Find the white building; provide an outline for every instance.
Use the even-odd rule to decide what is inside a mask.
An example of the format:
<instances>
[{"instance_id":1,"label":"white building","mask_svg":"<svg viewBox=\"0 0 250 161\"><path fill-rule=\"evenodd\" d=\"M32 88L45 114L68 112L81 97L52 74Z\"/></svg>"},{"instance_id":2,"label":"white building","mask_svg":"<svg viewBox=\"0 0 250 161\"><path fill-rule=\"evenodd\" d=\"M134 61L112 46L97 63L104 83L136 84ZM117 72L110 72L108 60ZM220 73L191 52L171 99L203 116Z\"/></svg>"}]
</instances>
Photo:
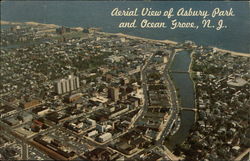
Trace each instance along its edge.
<instances>
[{"instance_id":1,"label":"white building","mask_svg":"<svg viewBox=\"0 0 250 161\"><path fill-rule=\"evenodd\" d=\"M98 131L96 130L94 130L88 133L88 137L92 137L98 134Z\"/></svg>"},{"instance_id":2,"label":"white building","mask_svg":"<svg viewBox=\"0 0 250 161\"><path fill-rule=\"evenodd\" d=\"M79 77L73 75L69 75L68 78L64 79L60 79L56 81L55 82L54 88L55 86L55 91L57 94L61 94L65 93L78 89L80 87L79 78Z\"/></svg>"},{"instance_id":3,"label":"white building","mask_svg":"<svg viewBox=\"0 0 250 161\"><path fill-rule=\"evenodd\" d=\"M90 118L86 119L86 122L92 126L95 126L96 125L96 121L92 119L88 119Z\"/></svg>"},{"instance_id":4,"label":"white building","mask_svg":"<svg viewBox=\"0 0 250 161\"><path fill-rule=\"evenodd\" d=\"M105 142L111 139L112 138L112 134L110 133L105 133L101 135L100 135L98 139L100 142Z\"/></svg>"}]
</instances>

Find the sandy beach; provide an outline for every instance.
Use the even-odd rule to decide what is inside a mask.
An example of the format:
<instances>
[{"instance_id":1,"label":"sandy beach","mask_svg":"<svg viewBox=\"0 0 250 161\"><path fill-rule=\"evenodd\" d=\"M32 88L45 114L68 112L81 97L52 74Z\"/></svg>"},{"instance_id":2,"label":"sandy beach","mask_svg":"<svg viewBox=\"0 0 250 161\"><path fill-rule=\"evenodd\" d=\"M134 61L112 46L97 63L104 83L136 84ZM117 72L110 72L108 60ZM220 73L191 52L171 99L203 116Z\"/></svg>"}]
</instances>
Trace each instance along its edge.
<instances>
[{"instance_id":1,"label":"sandy beach","mask_svg":"<svg viewBox=\"0 0 250 161\"><path fill-rule=\"evenodd\" d=\"M174 41L168 40L157 40L145 38L141 37L133 36L121 33L116 33L118 34L113 34L115 35L123 37L125 37L133 39L145 40L146 41L159 42L168 44L172 44L175 45L179 43Z\"/></svg>"},{"instance_id":2,"label":"sandy beach","mask_svg":"<svg viewBox=\"0 0 250 161\"><path fill-rule=\"evenodd\" d=\"M224 49L219 49L221 48L214 47L215 50L220 52L229 53L233 55L241 56L250 57L250 53L242 53L228 50Z\"/></svg>"},{"instance_id":3,"label":"sandy beach","mask_svg":"<svg viewBox=\"0 0 250 161\"><path fill-rule=\"evenodd\" d=\"M56 28L60 26L53 24L45 24L34 22L26 22L22 23L20 22L16 22L2 21L1 19L0 24L1 25L24 25L39 26L45 26L49 28Z\"/></svg>"},{"instance_id":4,"label":"sandy beach","mask_svg":"<svg viewBox=\"0 0 250 161\"><path fill-rule=\"evenodd\" d=\"M118 34L113 34L118 36L125 37L135 39L145 40L146 41L159 42L168 44L172 44L175 45L179 43L174 41L168 40L157 40L145 38L134 36L128 35L121 33L116 33ZM233 55L241 56L250 57L250 53L242 53L228 50L215 47L212 47L217 51L227 53L229 53Z\"/></svg>"},{"instance_id":5,"label":"sandy beach","mask_svg":"<svg viewBox=\"0 0 250 161\"><path fill-rule=\"evenodd\" d=\"M3 21L1 20L0 23L0 25L20 25L23 24L19 22L15 22Z\"/></svg>"},{"instance_id":6,"label":"sandy beach","mask_svg":"<svg viewBox=\"0 0 250 161\"><path fill-rule=\"evenodd\" d=\"M40 25L41 26L45 26L51 28L56 28L60 26L53 24L45 24L34 22L25 22L24 24L28 25L39 26Z\"/></svg>"}]
</instances>

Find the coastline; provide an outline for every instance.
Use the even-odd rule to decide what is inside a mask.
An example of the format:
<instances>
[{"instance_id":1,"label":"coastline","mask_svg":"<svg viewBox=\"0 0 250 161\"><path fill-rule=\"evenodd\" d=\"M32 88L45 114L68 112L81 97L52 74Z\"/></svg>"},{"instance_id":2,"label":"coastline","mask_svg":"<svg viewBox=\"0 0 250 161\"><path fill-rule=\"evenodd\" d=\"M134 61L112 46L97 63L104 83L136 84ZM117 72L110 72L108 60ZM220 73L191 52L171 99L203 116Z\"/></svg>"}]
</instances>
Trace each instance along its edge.
<instances>
[{"instance_id":1,"label":"coastline","mask_svg":"<svg viewBox=\"0 0 250 161\"><path fill-rule=\"evenodd\" d=\"M92 36L94 38L98 36L100 38L104 38L104 42L106 42L106 40L113 39L117 42L118 42L118 45L123 46L121 47L125 46L124 49L126 49L126 43L123 44L122 41L123 39L126 40L127 44L133 43L135 42L139 44L145 45L153 43L149 48L145 48L145 50L142 50L142 53L147 52L147 51L154 54L158 49L157 47L155 50L146 50L149 49L154 49L153 46L159 47L158 46L162 47L164 48L159 50L167 50L170 48L174 48L172 49L179 48L177 50L180 50L181 48L186 49L191 49L194 51L199 48L193 47L186 47L185 44L178 44L178 42L176 42L168 40L157 40L149 39L141 37L133 36L120 33L111 33L99 32L99 31L95 33L97 34L89 35ZM181 136L183 135L183 138L185 138L185 139L181 144L177 143L174 146L183 144L183 142L187 142L188 145L189 143L188 137L189 136L193 136L191 132L190 131L191 128L189 128L192 123L192 125L195 125L196 120L193 124L193 120L190 119L190 117L195 117L196 119L197 114L199 111L197 110L193 113L195 113L195 115L189 111L182 112L182 111L178 114L178 118L183 118L180 123L179 128L176 132L181 131L178 133L180 137ZM196 55L195 52L192 52L188 55L190 56L190 60L187 59L186 54L180 54L182 55L180 56L185 58L184 61L178 61L179 59L176 60L177 64L185 64L185 71L189 70L188 71L188 73L185 73L185 75L189 73L189 76L193 83L194 94L195 94L194 100L195 106L192 108L196 108L196 101L195 84L193 78L192 80L192 75L191 75L193 71L191 70L194 68L191 68L196 59L192 56L195 55ZM41 26L40 25L39 23L28 22L24 24L29 24L27 25L22 27L26 27L29 29L33 27L31 26L27 26L30 25L38 25L37 27L38 31L40 31L42 36L44 35L44 33L43 29L47 29L46 24L42 24L46 27ZM212 55L211 57L214 57L223 55L224 52L228 52L230 56L234 55L231 51L212 47L208 50L213 49L212 48L217 50L218 52L213 56L213 54L210 55ZM79 54L78 53L73 53L71 49L75 48L74 44L79 43L80 44L83 42L79 41L68 45L72 48L66 53L69 53L75 55ZM52 25L51 29L50 27L51 32L49 33L53 36L55 36L59 35L55 32L56 27L60 27L61 26L53 25L55 26ZM69 34L71 34L73 33L73 35L80 34L82 33L81 29L83 28L79 27L79 32L70 32ZM173 137L173 139L168 139L172 142L174 142L178 139L177 138L180 140L184 140L183 139L179 139L178 134L177 137ZM238 56L242 56L246 55L242 53L238 53L236 57L235 55L234 58L238 58L240 59L244 57L238 57ZM82 45L84 49L84 44L91 45L87 39L85 43L84 41ZM61 45L65 45L59 41L54 44L58 44L58 49ZM189 83L186 84L186 81L182 81L181 84L184 84L191 87L191 84ZM169 151L169 154L167 155L170 155L175 152L176 152L175 150L171 148L173 150ZM169 84L173 84L175 81L176 80L171 80L170 79ZM69 38L66 40L72 41L74 37L73 38ZM54 56L52 53L52 56L49 52L47 53L51 55L51 58L54 58ZM58 50L49 50L53 52L53 53L56 52ZM169 72L166 72L168 76L172 73L168 71ZM90 54L95 53L97 52L93 50L93 52L90 52ZM92 71L88 72L83 74L85 74L84 76L89 73L92 72ZM95 46L95 39L93 39L93 43ZM103 46L102 41L100 41L100 45ZM183 106L184 108L180 110L186 110L185 107L186 106ZM172 127L167 129L169 129L169 131L172 131ZM64 48L60 48L61 50L66 51ZM174 56L178 55L176 53L176 52L174 52ZM172 89L175 89L176 85L174 85ZM143 77L142 75L141 82L143 82ZM178 153L180 154L186 154L186 152L183 153ZM178 97L176 102L177 102L177 106L178 104ZM163 147L165 144L163 144L165 142L162 142L162 143ZM83 36L80 35L80 40ZM47 62L46 59L42 62ZM118 35L116 36L109 36L111 35ZM148 99L144 96L142 98ZM49 59L54 61L51 62L55 62L53 59ZM15 32L10 33L13 34L15 34ZM81 52L81 50L79 53L80 56ZM58 36L60 38L63 36ZM170 45L172 44L177 44L175 45ZM174 49L170 51L175 51ZM82 71L83 71L86 69L84 68ZM192 94L189 94L187 91L188 95L190 95ZM185 98L186 95L184 95L184 99ZM190 122L186 124L185 122L186 122ZM165 130L166 129L167 125L164 129ZM180 129L184 129L184 130L178 130ZM185 129L189 129L189 131L187 130L185 130ZM185 134L188 134L188 136L186 136ZM197 52L198 53L203 53L201 52ZM247 55L247 57L250 56L250 55ZM184 155L179 155L182 156L186 156ZM21 25L23 24L25 23L21 23ZM37 52L38 54L41 52ZM171 92L169 93L173 93L175 92ZM53 40L55 39L50 38ZM167 45L163 44L166 43ZM121 50L123 51L122 47ZM187 77L188 79L188 76L184 76ZM142 94L144 95L143 91ZM173 116L173 113L169 113L172 114ZM47 42L50 43L50 41ZM221 51L221 52L219 51L220 49ZM170 60L169 58L168 62ZM75 62L73 61L72 61L73 63ZM186 63L190 62L189 63L189 64ZM188 97L186 97L186 98L190 98ZM198 103L200 102L198 101L197 101ZM165 150L167 149L168 151L167 147ZM177 155L179 154L177 153L177 154L175 153ZM8 27L10 26L5 26ZM34 27L35 28L36 30L36 27ZM76 28L71 28L74 29ZM19 33L18 31L17 34ZM43 55L45 54L40 54ZM168 119L170 118L169 116ZM184 121L184 124L181 123L183 123Z\"/></svg>"},{"instance_id":2,"label":"coastline","mask_svg":"<svg viewBox=\"0 0 250 161\"><path fill-rule=\"evenodd\" d=\"M146 38L135 36L130 35L121 33L116 33L100 32L101 33L112 35L114 35L129 38L133 39L137 39L146 41L150 41L154 42L170 44L175 45L179 43L179 42L174 41L170 40L158 40ZM59 25L51 24L46 24L35 22L30 21L28 22L13 22L0 20L0 25L23 25L21 24L27 25L31 25L36 26L40 25L41 26L45 26L51 28L55 28L60 27ZM236 56L241 56L250 57L250 53L245 53L233 51L225 49L218 48L216 47L211 47L217 51L225 53L229 53ZM71 27L72 29L79 30L79 31L85 29L82 27Z\"/></svg>"},{"instance_id":3,"label":"coastline","mask_svg":"<svg viewBox=\"0 0 250 161\"><path fill-rule=\"evenodd\" d=\"M51 28L61 27L59 25L51 24L46 24L35 22L30 21L24 22L15 22L5 21L1 20L0 23L0 25L25 25L40 26L38 25L43 26L45 26Z\"/></svg>"},{"instance_id":4,"label":"coastline","mask_svg":"<svg viewBox=\"0 0 250 161\"><path fill-rule=\"evenodd\" d=\"M175 45L179 43L174 41L168 40L157 40L146 38L135 36L125 34L121 33L114 33L114 35L115 35L128 38L141 40L148 41L157 42L155 43L159 42L162 43L171 44ZM111 34L113 33L108 33Z\"/></svg>"},{"instance_id":5,"label":"coastline","mask_svg":"<svg viewBox=\"0 0 250 161\"><path fill-rule=\"evenodd\" d=\"M250 57L250 53L245 53L237 52L229 50L219 48L215 47L212 47L217 51L227 53L229 53L233 55L240 56Z\"/></svg>"}]
</instances>

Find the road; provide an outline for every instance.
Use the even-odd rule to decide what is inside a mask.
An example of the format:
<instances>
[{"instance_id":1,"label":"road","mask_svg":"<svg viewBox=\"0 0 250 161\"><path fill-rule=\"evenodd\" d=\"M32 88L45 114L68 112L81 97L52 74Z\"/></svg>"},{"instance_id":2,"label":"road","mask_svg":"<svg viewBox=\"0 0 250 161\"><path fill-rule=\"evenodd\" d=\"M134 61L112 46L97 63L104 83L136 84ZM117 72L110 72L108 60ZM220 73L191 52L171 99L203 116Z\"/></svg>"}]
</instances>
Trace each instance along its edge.
<instances>
[{"instance_id":1,"label":"road","mask_svg":"<svg viewBox=\"0 0 250 161\"><path fill-rule=\"evenodd\" d=\"M172 112L171 110L170 116L164 127L159 139L156 143L156 145L161 145L165 138L167 136L170 134L172 127L175 121L177 120L179 112L179 107L176 89L171 79L169 74L169 70L173 60L175 54L171 54L168 62L165 67L163 74L164 79L165 77L166 82L168 85L168 91L170 92L171 108ZM140 118L143 114L144 111L146 111L149 105L148 101L149 99L147 87L147 69L152 58L155 54L152 54L147 60L141 70L141 78L143 91L144 99L144 104L141 111L138 115L138 118L134 120L136 120L140 119ZM39 135L41 135L52 132L52 131L57 129L62 126L64 122L63 120L63 122L52 126L52 127L46 130L39 133ZM103 145L95 144L94 142L89 140L85 138L82 138L85 142L91 144L89 145L94 145L98 147L105 147L108 145ZM32 139L38 135L34 135L28 139L25 139L21 141L21 143L25 144L29 144L28 140ZM12 134L12 130L8 127L3 124L0 124L4 129L9 129L5 131L11 134ZM72 118L69 120L74 120L78 118L80 118L79 114L77 118ZM23 149L27 149L24 146ZM20 141L18 138L18 142L20 142ZM3 99L4 103L6 103ZM83 116L81 113L80 115Z\"/></svg>"},{"instance_id":2,"label":"road","mask_svg":"<svg viewBox=\"0 0 250 161\"><path fill-rule=\"evenodd\" d=\"M147 91L146 76L146 70L152 57L154 56L154 52L153 54L151 54L149 58L146 61L142 68L140 73L141 75L141 79L143 92L144 100L144 104L142 108L138 113L138 115L137 119L136 119L132 122L130 127L134 127L135 122L140 119L144 111L147 109L148 105L148 95Z\"/></svg>"},{"instance_id":3,"label":"road","mask_svg":"<svg viewBox=\"0 0 250 161\"><path fill-rule=\"evenodd\" d=\"M172 107L172 112L168 122L166 126L163 130L163 132L160 139L157 142L157 144L162 144L163 140L164 142L165 137L169 135L171 131L173 125L176 120L177 120L179 112L179 106L177 94L175 87L170 77L169 72L170 68L174 58L175 54L176 53L174 53L170 55L170 58L165 67L163 74L164 77L168 83L168 88L169 88Z\"/></svg>"},{"instance_id":4,"label":"road","mask_svg":"<svg viewBox=\"0 0 250 161\"><path fill-rule=\"evenodd\" d=\"M13 136L13 138L16 142L22 146L22 153L21 155L23 156L21 156L23 160L27 160L28 158L27 159L28 155L28 148L27 146L28 140L26 139L17 138L17 136L15 136L10 128L6 125L0 121L0 126L6 134L7 135Z\"/></svg>"},{"instance_id":5,"label":"road","mask_svg":"<svg viewBox=\"0 0 250 161\"><path fill-rule=\"evenodd\" d=\"M173 126L174 122L177 120L179 113L179 106L177 94L175 87L170 77L169 73L171 65L175 55L175 53L173 53L172 55L171 53L169 60L166 65L163 74L164 79L165 77L166 83L167 85L168 83L168 91L170 92L171 108L172 112L171 110L170 116L165 124L162 132L160 135L160 137L156 143L157 145L161 145L165 138L165 137L169 135ZM146 70L149 64L149 63L152 59L152 57L156 54L152 54L148 59L143 67L141 71L141 78L143 91L144 99L144 105L142 109L143 111L142 113L147 110L148 106L148 102L147 83L147 79ZM141 118L143 114L141 114L137 120Z\"/></svg>"},{"instance_id":6,"label":"road","mask_svg":"<svg viewBox=\"0 0 250 161\"><path fill-rule=\"evenodd\" d=\"M171 108L172 112L171 110L170 116L166 122L164 126L163 130L160 135L160 137L157 141L156 143L157 145L161 145L165 138L165 137L169 135L173 126L174 122L177 120L179 113L179 107L177 93L174 85L170 77L169 72L172 62L174 58L175 53L173 53L172 55L171 53L169 60L166 65L163 73L163 77L164 77L168 86L168 91L170 92ZM153 53L150 58L142 70L141 74L143 89L145 102L144 109L145 111L148 107L148 98L146 80L147 80L146 73L146 68L148 67L148 63L152 60L151 59L154 55Z\"/></svg>"}]
</instances>

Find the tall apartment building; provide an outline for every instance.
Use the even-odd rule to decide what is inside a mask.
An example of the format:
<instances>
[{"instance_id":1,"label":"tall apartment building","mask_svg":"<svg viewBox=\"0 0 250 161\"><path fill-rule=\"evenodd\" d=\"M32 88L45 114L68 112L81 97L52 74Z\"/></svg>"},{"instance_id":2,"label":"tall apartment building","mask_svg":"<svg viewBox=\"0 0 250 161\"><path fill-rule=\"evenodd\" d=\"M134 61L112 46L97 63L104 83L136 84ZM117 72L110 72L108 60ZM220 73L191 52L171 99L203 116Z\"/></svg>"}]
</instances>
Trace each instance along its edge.
<instances>
[{"instance_id":1,"label":"tall apartment building","mask_svg":"<svg viewBox=\"0 0 250 161\"><path fill-rule=\"evenodd\" d=\"M116 102L117 101L119 100L119 88L117 87L110 87L108 90L108 98L111 98L111 100Z\"/></svg>"},{"instance_id":2,"label":"tall apartment building","mask_svg":"<svg viewBox=\"0 0 250 161\"><path fill-rule=\"evenodd\" d=\"M78 89L80 87L79 78L79 77L73 75L69 75L68 78L64 79L60 79L55 81L55 86L54 84L55 90L55 91L57 94L61 94L65 93Z\"/></svg>"}]
</instances>

